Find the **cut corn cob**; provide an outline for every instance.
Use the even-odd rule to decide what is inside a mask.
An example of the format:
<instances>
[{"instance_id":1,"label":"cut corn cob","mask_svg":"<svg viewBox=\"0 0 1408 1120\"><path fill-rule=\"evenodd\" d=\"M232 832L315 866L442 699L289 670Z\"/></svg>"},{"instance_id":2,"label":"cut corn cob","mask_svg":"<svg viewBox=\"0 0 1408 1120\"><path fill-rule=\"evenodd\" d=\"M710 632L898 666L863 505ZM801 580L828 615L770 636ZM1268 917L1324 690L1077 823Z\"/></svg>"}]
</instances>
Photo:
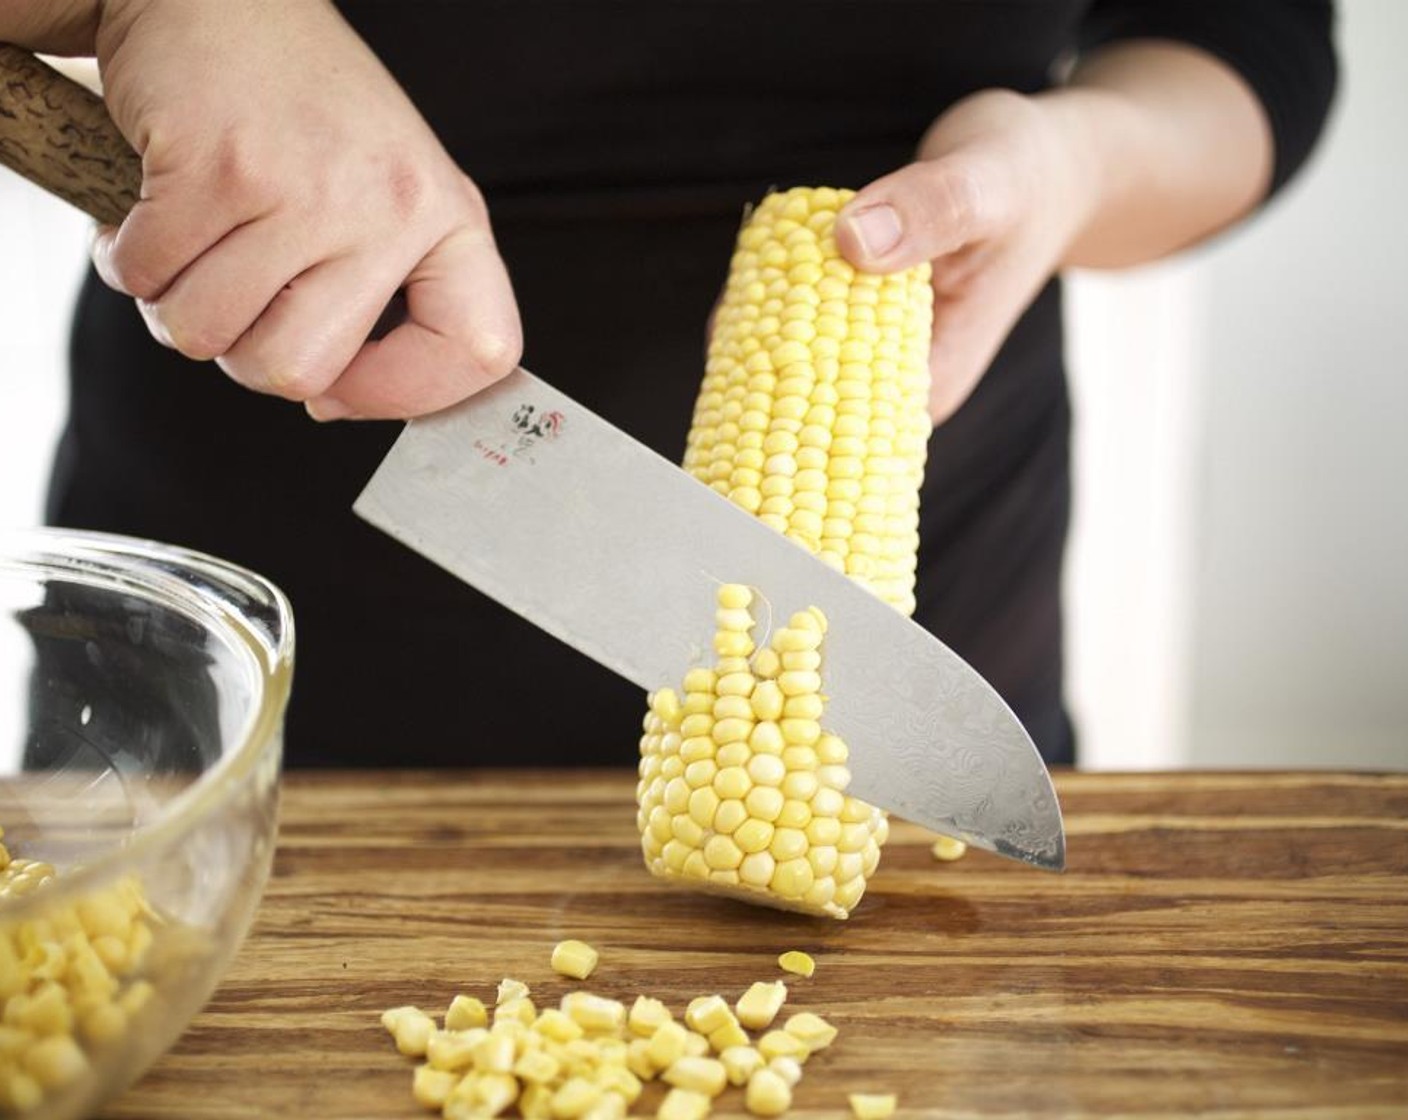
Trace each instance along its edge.
<instances>
[{"instance_id":1,"label":"cut corn cob","mask_svg":"<svg viewBox=\"0 0 1408 1120\"><path fill-rule=\"evenodd\" d=\"M933 304L927 264L893 275L860 274L839 255L833 235L837 211L854 193L826 188L799 188L765 197L741 229L716 321L683 461L687 471L906 614L913 612L919 500L928 437L929 343ZM720 593L714 669L694 669L685 679L683 704L671 689L653 693L642 742L638 821L646 863L656 875L790 909L845 918L860 899L884 838L883 815L846 796L845 744L821 731L821 617L794 619L761 650L752 635L746 588Z\"/></svg>"},{"instance_id":2,"label":"cut corn cob","mask_svg":"<svg viewBox=\"0 0 1408 1120\"><path fill-rule=\"evenodd\" d=\"M845 743L822 729L820 655L826 620L816 609L798 612L772 635L768 649L753 656L751 592L740 585L723 585L718 592L718 649L725 651L714 669L695 669L686 675L683 705L670 689L653 694L642 740L637 820L646 864L655 875L778 907L845 918L860 899L889 831L885 814L844 793L850 778ZM762 652L774 653L776 668L759 665Z\"/></svg>"}]
</instances>

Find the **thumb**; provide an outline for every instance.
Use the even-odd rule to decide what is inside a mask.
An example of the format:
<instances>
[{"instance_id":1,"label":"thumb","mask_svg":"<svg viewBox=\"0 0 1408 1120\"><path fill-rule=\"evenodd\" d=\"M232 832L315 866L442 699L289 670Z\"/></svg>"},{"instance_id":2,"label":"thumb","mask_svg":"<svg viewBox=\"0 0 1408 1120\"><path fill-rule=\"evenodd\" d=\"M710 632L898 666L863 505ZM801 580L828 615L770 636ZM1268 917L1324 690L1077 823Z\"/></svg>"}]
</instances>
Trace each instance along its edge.
<instances>
[{"instance_id":1,"label":"thumb","mask_svg":"<svg viewBox=\"0 0 1408 1120\"><path fill-rule=\"evenodd\" d=\"M935 159L916 162L874 181L857 193L838 214L835 237L841 254L855 267L868 272L893 272L947 255L991 234L997 226L997 190L992 176L979 160L958 152Z\"/></svg>"}]
</instances>

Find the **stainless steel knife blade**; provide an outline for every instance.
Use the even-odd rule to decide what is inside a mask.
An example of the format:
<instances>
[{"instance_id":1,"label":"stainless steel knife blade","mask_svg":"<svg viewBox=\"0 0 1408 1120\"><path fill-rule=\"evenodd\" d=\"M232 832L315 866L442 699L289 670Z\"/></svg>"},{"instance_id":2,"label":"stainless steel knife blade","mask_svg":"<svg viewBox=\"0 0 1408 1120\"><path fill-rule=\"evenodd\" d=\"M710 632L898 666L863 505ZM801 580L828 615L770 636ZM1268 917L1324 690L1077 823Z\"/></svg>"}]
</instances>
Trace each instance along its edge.
<instances>
[{"instance_id":1,"label":"stainless steel knife blade","mask_svg":"<svg viewBox=\"0 0 1408 1120\"><path fill-rule=\"evenodd\" d=\"M853 794L913 822L1012 858L1052 870L1064 867L1064 836L1059 805L1045 766L1021 723L981 676L928 632L634 439L523 369L456 407L410 423L354 505L356 513L473 586L646 690L678 685L687 668L711 660L715 593L719 583L744 583L756 588L761 626L816 604L831 623L824 649L825 725L848 742Z\"/></svg>"}]
</instances>

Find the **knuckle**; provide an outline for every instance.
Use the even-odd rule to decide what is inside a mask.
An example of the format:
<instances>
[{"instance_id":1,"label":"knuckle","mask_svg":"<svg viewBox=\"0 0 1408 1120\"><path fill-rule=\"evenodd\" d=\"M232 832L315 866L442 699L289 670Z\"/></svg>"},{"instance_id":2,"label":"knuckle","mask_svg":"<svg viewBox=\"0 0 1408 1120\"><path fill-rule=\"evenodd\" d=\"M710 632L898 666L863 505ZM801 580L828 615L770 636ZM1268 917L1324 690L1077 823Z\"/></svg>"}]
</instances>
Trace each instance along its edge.
<instances>
[{"instance_id":1,"label":"knuckle","mask_svg":"<svg viewBox=\"0 0 1408 1120\"><path fill-rule=\"evenodd\" d=\"M513 370L521 360L523 348L521 337L515 334L484 333L477 336L472 343L471 358L490 381L500 380Z\"/></svg>"},{"instance_id":2,"label":"knuckle","mask_svg":"<svg viewBox=\"0 0 1408 1120\"><path fill-rule=\"evenodd\" d=\"M977 171L965 162L944 168L935 180L928 198L928 219L938 228L953 231L965 237L984 226L985 195Z\"/></svg>"},{"instance_id":3,"label":"knuckle","mask_svg":"<svg viewBox=\"0 0 1408 1120\"><path fill-rule=\"evenodd\" d=\"M431 192L431 182L429 176L421 164L403 152L396 152L386 157L384 173L384 187L394 215L398 221L408 222L424 210Z\"/></svg>"},{"instance_id":4,"label":"knuckle","mask_svg":"<svg viewBox=\"0 0 1408 1120\"><path fill-rule=\"evenodd\" d=\"M161 275L140 244L136 245L119 237L108 258L106 269L107 279L116 283L121 291L142 301L155 301L165 289L165 278Z\"/></svg>"},{"instance_id":5,"label":"knuckle","mask_svg":"<svg viewBox=\"0 0 1408 1120\"><path fill-rule=\"evenodd\" d=\"M286 354L265 361L260 367L262 371L261 382L264 391L291 401L303 402L322 395L335 379L334 373L324 368L325 364L308 355Z\"/></svg>"},{"instance_id":6,"label":"knuckle","mask_svg":"<svg viewBox=\"0 0 1408 1120\"><path fill-rule=\"evenodd\" d=\"M471 224L488 228L489 218L487 202L482 192L475 182L466 175L459 175L459 183L461 200Z\"/></svg>"},{"instance_id":7,"label":"knuckle","mask_svg":"<svg viewBox=\"0 0 1408 1120\"><path fill-rule=\"evenodd\" d=\"M208 170L217 199L239 211L260 210L269 202L271 186L268 175L254 139L246 129L233 127L224 129L214 143L209 160Z\"/></svg>"}]
</instances>

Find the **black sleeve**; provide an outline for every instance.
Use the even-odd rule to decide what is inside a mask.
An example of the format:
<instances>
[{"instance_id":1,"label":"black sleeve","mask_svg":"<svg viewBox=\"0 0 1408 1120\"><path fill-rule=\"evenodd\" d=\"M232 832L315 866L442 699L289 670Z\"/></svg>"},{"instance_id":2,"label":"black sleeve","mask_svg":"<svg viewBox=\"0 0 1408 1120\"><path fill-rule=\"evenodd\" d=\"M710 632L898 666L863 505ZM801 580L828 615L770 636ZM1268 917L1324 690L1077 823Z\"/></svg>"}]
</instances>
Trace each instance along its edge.
<instances>
[{"instance_id":1,"label":"black sleeve","mask_svg":"<svg viewBox=\"0 0 1408 1120\"><path fill-rule=\"evenodd\" d=\"M1280 188L1304 162L1321 132L1335 91L1338 67L1333 42L1333 0L1094 0L1079 32L1082 52L1119 40L1154 38L1181 41L1205 50L1239 72L1263 104L1273 135L1275 155L1270 195Z\"/></svg>"}]
</instances>

